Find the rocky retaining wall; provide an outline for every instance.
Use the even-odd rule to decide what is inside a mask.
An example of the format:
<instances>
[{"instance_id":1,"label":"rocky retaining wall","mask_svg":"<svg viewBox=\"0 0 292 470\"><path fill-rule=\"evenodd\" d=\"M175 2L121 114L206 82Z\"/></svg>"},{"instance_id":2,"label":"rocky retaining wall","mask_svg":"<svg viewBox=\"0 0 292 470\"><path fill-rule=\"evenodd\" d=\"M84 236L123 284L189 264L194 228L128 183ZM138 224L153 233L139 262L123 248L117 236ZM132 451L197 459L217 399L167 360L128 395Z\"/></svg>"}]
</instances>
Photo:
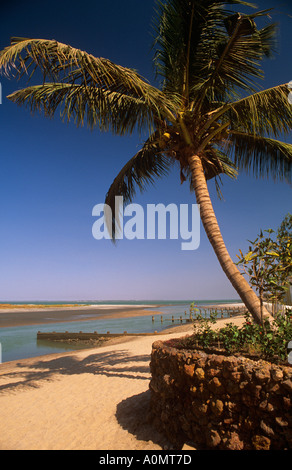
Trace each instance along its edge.
<instances>
[{"instance_id":1,"label":"rocky retaining wall","mask_svg":"<svg viewBox=\"0 0 292 470\"><path fill-rule=\"evenodd\" d=\"M241 356L230 356L218 354L208 354L202 351L177 350L160 341L153 343L150 366L152 377L150 384L151 396L151 419L158 429L163 432L175 446L181 448L184 442L192 442L197 449L264 450L281 449L292 449L292 367L273 364L262 360L255 361Z\"/></svg>"}]
</instances>

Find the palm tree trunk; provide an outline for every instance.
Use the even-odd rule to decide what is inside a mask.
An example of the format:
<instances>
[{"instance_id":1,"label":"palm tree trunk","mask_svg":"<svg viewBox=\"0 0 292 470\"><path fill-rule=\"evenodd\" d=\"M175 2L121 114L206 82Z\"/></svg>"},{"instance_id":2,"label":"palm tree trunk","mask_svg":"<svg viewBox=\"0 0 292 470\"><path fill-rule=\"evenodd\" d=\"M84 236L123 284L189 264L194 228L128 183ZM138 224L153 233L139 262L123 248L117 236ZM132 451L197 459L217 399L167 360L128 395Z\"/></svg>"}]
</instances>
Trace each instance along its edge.
<instances>
[{"instance_id":1,"label":"palm tree trunk","mask_svg":"<svg viewBox=\"0 0 292 470\"><path fill-rule=\"evenodd\" d=\"M200 206L200 214L203 225L209 240L214 250L220 264L224 272L251 314L257 323L262 323L262 313L264 318L272 318L269 313L263 306L263 313L261 309L260 301L255 293L249 285L232 260L225 245L214 211L210 197L200 156L193 155L188 159L192 175L192 184L194 188L197 202Z\"/></svg>"}]
</instances>

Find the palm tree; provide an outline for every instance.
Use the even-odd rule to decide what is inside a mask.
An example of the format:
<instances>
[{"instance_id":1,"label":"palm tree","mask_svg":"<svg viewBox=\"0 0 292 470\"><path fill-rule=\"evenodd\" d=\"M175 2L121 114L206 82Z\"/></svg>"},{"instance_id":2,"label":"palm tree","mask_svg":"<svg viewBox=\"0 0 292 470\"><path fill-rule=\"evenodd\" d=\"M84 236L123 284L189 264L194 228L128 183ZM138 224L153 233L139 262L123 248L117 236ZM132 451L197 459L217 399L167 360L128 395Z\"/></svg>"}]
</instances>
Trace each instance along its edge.
<instances>
[{"instance_id":1,"label":"palm tree","mask_svg":"<svg viewBox=\"0 0 292 470\"><path fill-rule=\"evenodd\" d=\"M174 162L178 163L181 181L189 180L199 205L203 226L225 274L256 321L261 322L260 304L259 299L236 267L225 246L211 202L207 182L214 178L219 192L221 174L235 179L238 171L245 171L259 177L270 176L275 180L291 182L292 145L279 140L279 136L288 133L292 127L292 107L288 102L288 84L281 84L269 89L261 89L258 82L264 77L260 62L274 52L276 25L268 21L270 10L256 11L253 5L240 0L158 0L155 20L154 61L158 86L153 86L135 71L53 40L12 38L11 44L0 53L0 68L6 76L20 76L25 73L31 78L37 69L43 73L43 83L15 91L7 98L20 105L25 105L33 111L42 110L48 116L53 116L58 108L64 121L74 119L76 125L84 125L121 135L137 130L147 132L147 139L142 147L119 172L107 193L105 202L114 210L116 194L123 196L125 204L133 200L137 188L144 190L147 185L168 172ZM238 13L228 9L228 4L253 8L249 14ZM255 24L265 19L265 25L260 28Z\"/></svg>"}]
</instances>

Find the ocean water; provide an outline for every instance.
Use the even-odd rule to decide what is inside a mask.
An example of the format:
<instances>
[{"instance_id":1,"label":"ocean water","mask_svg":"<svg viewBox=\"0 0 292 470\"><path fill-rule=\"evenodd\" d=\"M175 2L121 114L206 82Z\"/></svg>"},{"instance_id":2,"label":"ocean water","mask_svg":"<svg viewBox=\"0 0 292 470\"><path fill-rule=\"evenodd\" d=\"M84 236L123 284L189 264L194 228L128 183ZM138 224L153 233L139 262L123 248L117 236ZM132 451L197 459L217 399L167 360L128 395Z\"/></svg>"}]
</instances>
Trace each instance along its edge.
<instances>
[{"instance_id":1,"label":"ocean water","mask_svg":"<svg viewBox=\"0 0 292 470\"><path fill-rule=\"evenodd\" d=\"M74 332L82 331L87 332L97 331L99 333L122 333L126 331L129 333L150 333L155 331L159 332L173 325L171 321L166 321L173 316L178 319L180 316L185 317L185 312L189 313L189 308L192 301L114 301L110 302L106 301L51 302L39 302L32 301L28 302L13 302L13 304L41 304L54 305L62 303L70 304L103 305L147 305L146 309L151 315L140 316L128 318L116 318L88 320L83 320L71 322L32 325L19 327L0 328L0 345L2 352L2 362L40 356L53 353L57 353L87 348L87 346L43 340L37 340L37 332L65 331ZM223 303L231 303L238 302L238 300L214 300L210 301L201 301L195 302L198 307ZM155 316L155 321L152 322L151 311L157 311L158 309L165 320L162 324L159 315Z\"/></svg>"}]
</instances>

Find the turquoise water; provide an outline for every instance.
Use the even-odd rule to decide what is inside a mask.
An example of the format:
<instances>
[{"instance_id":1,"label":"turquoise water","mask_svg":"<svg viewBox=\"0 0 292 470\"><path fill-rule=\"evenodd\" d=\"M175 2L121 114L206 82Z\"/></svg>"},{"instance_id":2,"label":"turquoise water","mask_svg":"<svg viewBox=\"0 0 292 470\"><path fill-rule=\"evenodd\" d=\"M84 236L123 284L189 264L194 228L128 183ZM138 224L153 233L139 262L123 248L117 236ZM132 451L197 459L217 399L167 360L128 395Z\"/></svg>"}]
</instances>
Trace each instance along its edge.
<instances>
[{"instance_id":1,"label":"turquoise water","mask_svg":"<svg viewBox=\"0 0 292 470\"><path fill-rule=\"evenodd\" d=\"M42 340L37 341L37 331L45 332L58 331L80 332L78 331L89 332L96 331L99 333L106 333L108 330L111 333L122 333L126 331L129 333L150 333L156 331L160 331L173 325L170 321L161 323L159 314L155 319L153 324L151 315L127 318L105 319L98 319L85 321L57 323L7 328L1 328L0 333L0 340L2 351L2 362L4 362L55 353L70 351L84 348L84 346L72 345L69 343L56 343L52 341ZM189 313L189 308L191 301L178 301L174 302L164 301L131 302L127 301L122 302L116 301L111 302L95 302L93 304L104 304L111 305L116 304L123 305L127 304L136 305L149 305L148 311L151 313L150 305L159 305L159 309L152 307L155 311L159 310L164 318L171 318L172 314L176 319L181 315L185 318L185 311ZM235 301L224 301L204 301L196 302L197 306L219 303L231 303ZM61 303L59 302L46 302L51 305ZM36 302L25 302L27 304L31 303L38 304ZM93 302L87 302L85 304L92 304ZM40 304L44 304L45 302L37 302ZM20 304L24 302L18 302Z\"/></svg>"}]
</instances>

